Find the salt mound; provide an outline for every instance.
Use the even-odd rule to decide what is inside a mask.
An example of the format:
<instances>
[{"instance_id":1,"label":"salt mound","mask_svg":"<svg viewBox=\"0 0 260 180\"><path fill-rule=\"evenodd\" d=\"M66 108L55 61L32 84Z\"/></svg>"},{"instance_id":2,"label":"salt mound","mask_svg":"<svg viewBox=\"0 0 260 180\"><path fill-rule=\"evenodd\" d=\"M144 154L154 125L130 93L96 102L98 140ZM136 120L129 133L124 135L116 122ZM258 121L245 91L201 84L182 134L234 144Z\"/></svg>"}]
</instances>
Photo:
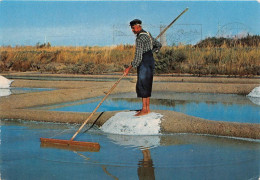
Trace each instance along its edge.
<instances>
[{"instance_id":1,"label":"salt mound","mask_svg":"<svg viewBox=\"0 0 260 180\"><path fill-rule=\"evenodd\" d=\"M255 88L246 96L252 101L250 102L252 102L257 105L260 105L260 86Z\"/></svg>"},{"instance_id":2,"label":"salt mound","mask_svg":"<svg viewBox=\"0 0 260 180\"><path fill-rule=\"evenodd\" d=\"M260 98L260 86L255 88L246 96L252 97L255 97Z\"/></svg>"},{"instance_id":3,"label":"salt mound","mask_svg":"<svg viewBox=\"0 0 260 180\"><path fill-rule=\"evenodd\" d=\"M13 81L14 80L10 80L0 75L0 88L9 88L10 86Z\"/></svg>"},{"instance_id":4,"label":"salt mound","mask_svg":"<svg viewBox=\"0 0 260 180\"><path fill-rule=\"evenodd\" d=\"M117 134L128 135L158 135L160 132L160 127L161 119L163 116L161 114L152 112L147 115L141 116L133 116L137 113L133 111L131 112L120 112L116 114L107 121L105 122L101 128L101 130L107 133Z\"/></svg>"}]
</instances>

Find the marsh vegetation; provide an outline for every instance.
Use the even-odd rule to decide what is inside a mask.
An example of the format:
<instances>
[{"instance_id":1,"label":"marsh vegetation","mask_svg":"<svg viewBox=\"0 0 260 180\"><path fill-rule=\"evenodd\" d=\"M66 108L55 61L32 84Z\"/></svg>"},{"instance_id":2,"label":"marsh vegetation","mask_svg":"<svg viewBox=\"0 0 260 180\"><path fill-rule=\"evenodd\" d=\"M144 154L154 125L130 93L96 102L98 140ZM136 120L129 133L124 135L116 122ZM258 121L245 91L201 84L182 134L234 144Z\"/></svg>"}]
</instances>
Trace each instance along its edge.
<instances>
[{"instance_id":1,"label":"marsh vegetation","mask_svg":"<svg viewBox=\"0 0 260 180\"><path fill-rule=\"evenodd\" d=\"M195 45L183 45L163 47L159 53L155 55L156 65L155 70L156 74L169 74L173 73L182 74L190 74L199 76L206 75L250 76L260 75L260 36L252 36L248 35L247 37L240 39L214 38L208 38ZM3 46L0 47L0 72L13 71L33 71L53 73L84 74L97 74L118 72L123 71L125 65L129 65L134 57L135 46L129 45L121 45L105 47L92 47L88 46L82 47L52 47L50 43L41 45L39 43L34 46L15 46L17 47Z\"/></svg>"}]
</instances>

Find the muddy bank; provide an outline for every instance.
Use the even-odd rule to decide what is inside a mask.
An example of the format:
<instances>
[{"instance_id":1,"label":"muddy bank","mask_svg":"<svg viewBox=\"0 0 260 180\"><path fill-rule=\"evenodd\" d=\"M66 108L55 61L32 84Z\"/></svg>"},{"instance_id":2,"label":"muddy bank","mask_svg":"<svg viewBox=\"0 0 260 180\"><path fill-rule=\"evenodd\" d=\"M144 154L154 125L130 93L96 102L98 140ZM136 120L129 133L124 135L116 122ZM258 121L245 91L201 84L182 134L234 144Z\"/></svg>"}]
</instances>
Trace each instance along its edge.
<instances>
[{"instance_id":1,"label":"muddy bank","mask_svg":"<svg viewBox=\"0 0 260 180\"><path fill-rule=\"evenodd\" d=\"M182 113L171 111L156 110L152 112L163 114L163 118L161 124L161 133L188 133L207 134L220 136L239 137L245 138L260 139L260 124L241 123L214 121L213 121L186 115ZM81 124L91 113L84 113L62 112L56 112L50 111L50 112L35 110L23 110L17 109L15 110L1 112L1 119L18 119L25 120L50 122L73 123ZM94 124L98 126L102 126L107 120L120 111L116 111L112 112L96 113L87 124Z\"/></svg>"},{"instance_id":2,"label":"muddy bank","mask_svg":"<svg viewBox=\"0 0 260 180\"><path fill-rule=\"evenodd\" d=\"M11 87L26 87L49 88L53 88L55 90L22 94L16 94L4 97L0 97L0 119L17 119L37 121L59 122L70 123L81 123L87 118L90 113L82 113L60 112L30 109L28 108L62 103L64 102L75 101L98 96L104 96L106 92L110 89L115 82L108 78L118 79L121 75L105 76L109 79L104 81L104 76L90 76L97 79L102 78L102 81L92 81L68 80L37 80L15 79ZM162 133L193 133L240 137L247 138L260 139L260 124L255 124L219 122L207 120L171 111L155 111L161 113L164 117L161 124ZM247 94L260 84L259 79L217 78L173 77L155 77L153 91L178 92L201 93L245 94ZM135 92L135 76L129 76L128 79L123 79L115 89L112 94L131 92ZM106 112L104 113L96 113L89 123L100 126L117 112ZM68 75L58 76L67 77ZM83 77L74 75L78 78ZM46 75L50 77L55 75Z\"/></svg>"}]
</instances>

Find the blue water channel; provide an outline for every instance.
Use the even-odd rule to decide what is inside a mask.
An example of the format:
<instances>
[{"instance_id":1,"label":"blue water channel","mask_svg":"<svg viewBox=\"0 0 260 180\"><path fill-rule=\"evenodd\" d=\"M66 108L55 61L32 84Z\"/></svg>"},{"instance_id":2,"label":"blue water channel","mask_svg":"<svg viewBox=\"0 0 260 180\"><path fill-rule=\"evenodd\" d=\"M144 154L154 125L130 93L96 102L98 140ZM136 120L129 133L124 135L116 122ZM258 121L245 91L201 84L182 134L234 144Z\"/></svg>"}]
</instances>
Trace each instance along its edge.
<instances>
[{"instance_id":1,"label":"blue water channel","mask_svg":"<svg viewBox=\"0 0 260 180\"><path fill-rule=\"evenodd\" d=\"M119 179L127 180L140 179L190 179L197 180L206 179L217 180L221 179L226 180L233 180L258 179L260 176L259 160L260 144L258 141L189 134L158 135L150 136L128 136L107 134L95 127L76 137L77 141L98 142L102 148L97 152L84 152L54 148L47 148L41 147L39 137L45 137L63 139L69 139L75 132L78 128L78 126L66 124L42 123L6 120L1 120L0 129L1 142L0 154L0 179L19 179L23 180L32 179L61 179L65 180L74 179L84 179L93 180L100 179L104 180ZM134 143L142 139L157 143L152 147L145 147L139 146Z\"/></svg>"},{"instance_id":2,"label":"blue water channel","mask_svg":"<svg viewBox=\"0 0 260 180\"><path fill-rule=\"evenodd\" d=\"M159 92L154 94L151 99L151 110L167 110L180 112L185 114L210 120L221 121L237 122L250 123L260 123L260 106L254 103L247 97L242 95L228 94L214 94L192 93L185 93ZM115 95L109 98L102 104L98 110L98 112L111 111L132 110L136 110L141 109L142 106L141 99L137 99L133 93L129 93L127 94ZM51 111L59 111L82 112L92 112L98 104L102 98L91 98L93 99L84 100L71 103L66 103L62 104L58 107L49 107Z\"/></svg>"}]
</instances>

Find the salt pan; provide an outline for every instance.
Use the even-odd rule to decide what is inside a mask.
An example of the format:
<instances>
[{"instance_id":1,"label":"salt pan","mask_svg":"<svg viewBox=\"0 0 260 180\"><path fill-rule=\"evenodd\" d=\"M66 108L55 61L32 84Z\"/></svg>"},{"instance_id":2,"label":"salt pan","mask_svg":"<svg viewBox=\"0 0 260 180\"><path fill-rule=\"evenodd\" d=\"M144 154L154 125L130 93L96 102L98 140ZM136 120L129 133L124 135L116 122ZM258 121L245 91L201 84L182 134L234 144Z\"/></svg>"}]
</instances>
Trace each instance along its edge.
<instances>
[{"instance_id":1,"label":"salt pan","mask_svg":"<svg viewBox=\"0 0 260 180\"><path fill-rule=\"evenodd\" d=\"M116 114L107 121L105 122L101 128L101 130L107 133L115 134L130 135L156 135L160 134L160 125L163 115L156 113L153 112L143 116L133 116L137 113L133 111L129 111L131 112L120 112Z\"/></svg>"}]
</instances>

